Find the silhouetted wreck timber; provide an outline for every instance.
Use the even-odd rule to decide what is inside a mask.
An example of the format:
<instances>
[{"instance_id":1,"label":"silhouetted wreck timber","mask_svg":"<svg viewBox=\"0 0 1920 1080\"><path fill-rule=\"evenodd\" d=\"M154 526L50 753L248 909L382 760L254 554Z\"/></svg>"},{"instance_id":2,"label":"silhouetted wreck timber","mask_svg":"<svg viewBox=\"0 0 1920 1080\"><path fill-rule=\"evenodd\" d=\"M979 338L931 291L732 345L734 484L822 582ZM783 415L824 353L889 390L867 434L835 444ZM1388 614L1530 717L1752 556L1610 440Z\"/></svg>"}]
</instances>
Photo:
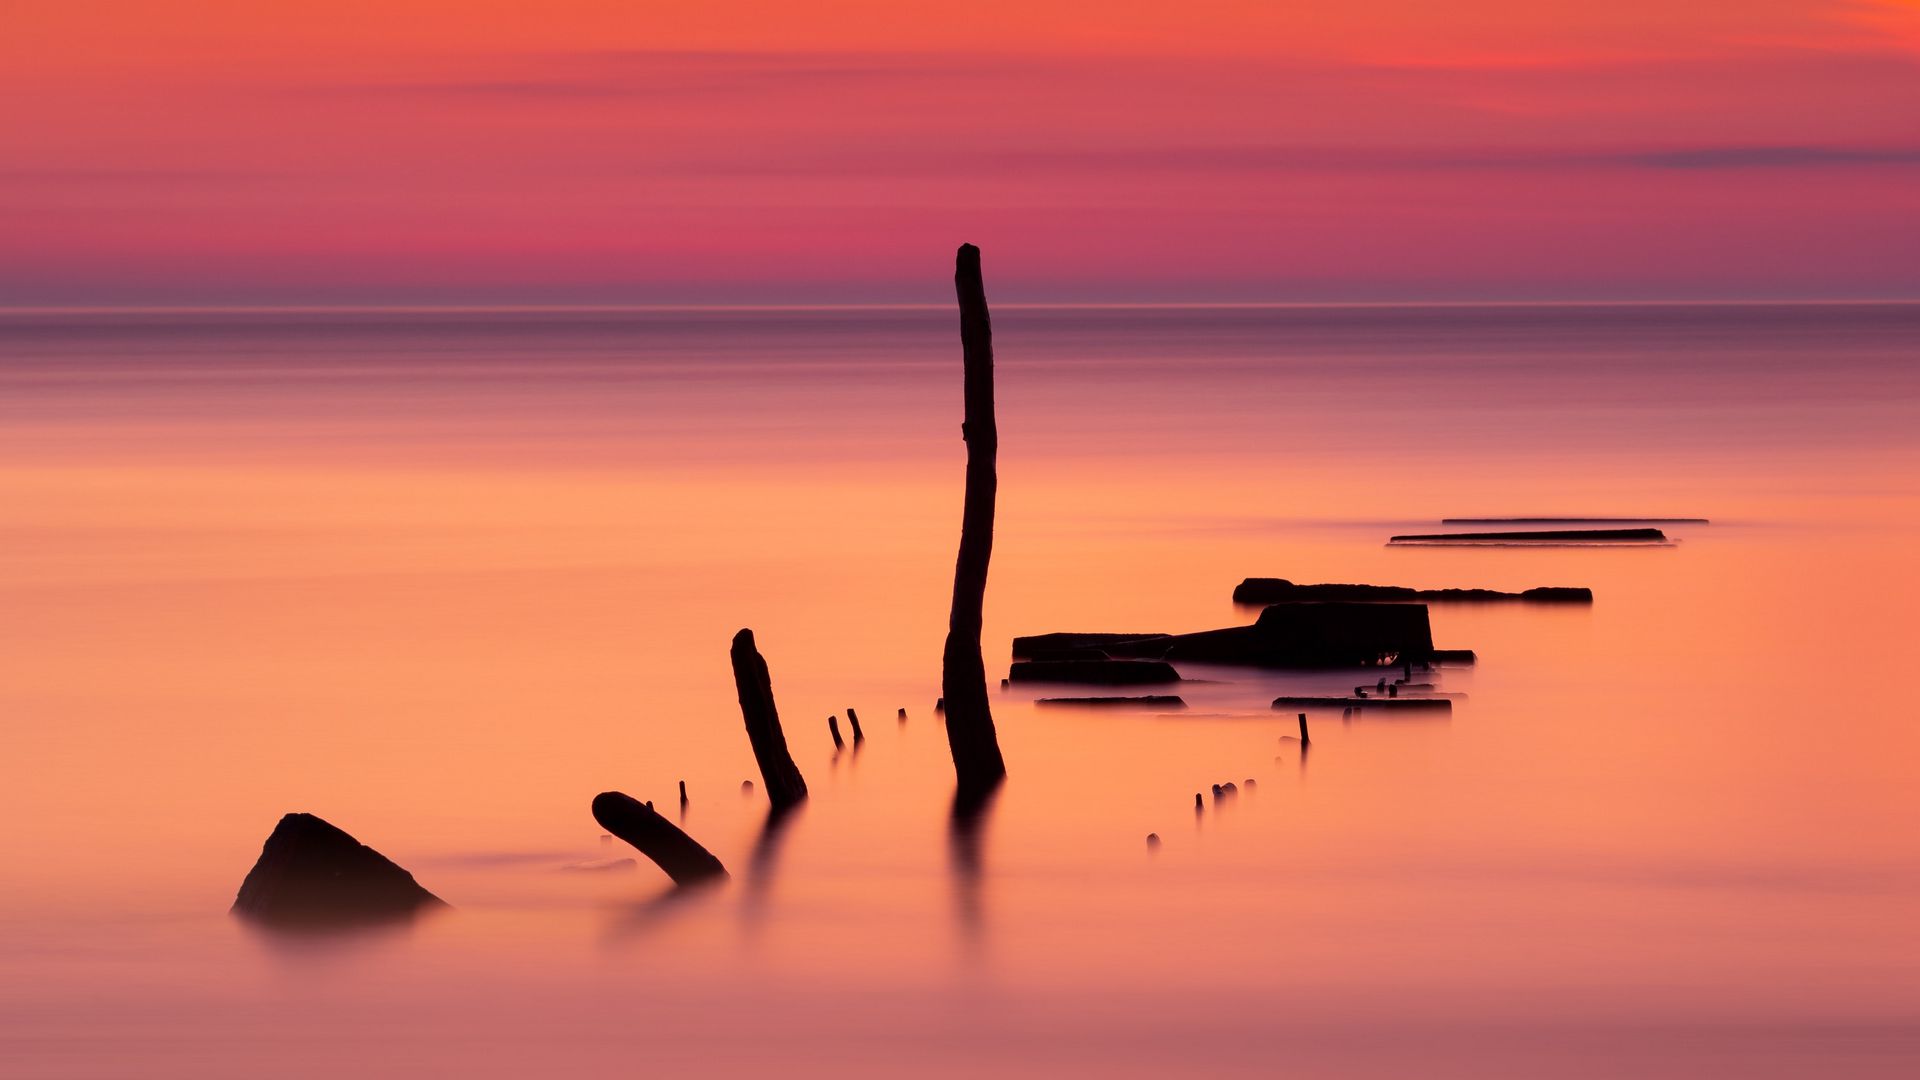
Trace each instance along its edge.
<instances>
[{"instance_id":1,"label":"silhouetted wreck timber","mask_svg":"<svg viewBox=\"0 0 1920 1080\"><path fill-rule=\"evenodd\" d=\"M807 787L789 752L773 697L768 666L757 649L752 631L744 628L734 636L730 651L738 698L752 749L762 775L769 799L775 808L787 808L807 798Z\"/></svg>"},{"instance_id":2,"label":"silhouetted wreck timber","mask_svg":"<svg viewBox=\"0 0 1920 1080\"><path fill-rule=\"evenodd\" d=\"M1436 664L1463 665L1474 665L1477 661L1477 656L1474 650L1468 649L1434 649L1426 658L1429 663Z\"/></svg>"},{"instance_id":3,"label":"silhouetted wreck timber","mask_svg":"<svg viewBox=\"0 0 1920 1080\"><path fill-rule=\"evenodd\" d=\"M1517 600L1531 602L1592 603L1592 590L1584 587L1535 587L1518 593L1478 588L1417 589L1408 587L1358 584L1299 584L1280 578L1245 578L1233 591L1235 603L1260 604L1310 602L1398 602L1414 601L1465 602Z\"/></svg>"},{"instance_id":4,"label":"silhouetted wreck timber","mask_svg":"<svg viewBox=\"0 0 1920 1080\"><path fill-rule=\"evenodd\" d=\"M1327 603L1287 603L1266 607L1253 625L1173 635L1050 634L1015 639L1015 650L1062 659L1033 660L1028 663L1097 665L1102 657L1281 668L1375 667L1385 663L1424 663L1439 654L1433 647L1427 607L1423 604ZM1448 655L1465 655L1470 663L1471 652L1456 649Z\"/></svg>"},{"instance_id":5,"label":"silhouetted wreck timber","mask_svg":"<svg viewBox=\"0 0 1920 1080\"><path fill-rule=\"evenodd\" d=\"M1100 660L1020 661L1011 665L1008 678L1014 682L1039 682L1111 685L1146 685L1181 681L1178 672L1168 663L1151 660Z\"/></svg>"},{"instance_id":6,"label":"silhouetted wreck timber","mask_svg":"<svg viewBox=\"0 0 1920 1080\"><path fill-rule=\"evenodd\" d=\"M1604 543L1613 542L1630 543L1663 542L1668 538L1657 528L1631 529L1544 530L1473 532L1395 535L1390 538L1390 543L1481 542L1538 543Z\"/></svg>"},{"instance_id":7,"label":"silhouetted wreck timber","mask_svg":"<svg viewBox=\"0 0 1920 1080\"><path fill-rule=\"evenodd\" d=\"M965 243L956 252L955 287L960 316L963 362L963 439L967 448L962 522L948 632L943 651L942 694L950 752L954 760L959 799L978 800L1004 780L1006 769L992 718L980 641L985 591L991 555L997 487L997 428L994 405L994 379L990 316L984 291L979 248Z\"/></svg>"},{"instance_id":8,"label":"silhouetted wreck timber","mask_svg":"<svg viewBox=\"0 0 1920 1080\"><path fill-rule=\"evenodd\" d=\"M727 871L717 858L647 804L619 792L605 792L593 798L592 814L600 825L650 858L678 885L689 885L727 877Z\"/></svg>"},{"instance_id":9,"label":"silhouetted wreck timber","mask_svg":"<svg viewBox=\"0 0 1920 1080\"><path fill-rule=\"evenodd\" d=\"M1424 604L1302 603L1265 607L1253 625L1171 636L1163 642L1149 639L1109 647L1115 656L1155 656L1170 661L1250 666L1311 668L1380 665L1403 657L1424 659L1433 649L1428 611Z\"/></svg>"},{"instance_id":10,"label":"silhouetted wreck timber","mask_svg":"<svg viewBox=\"0 0 1920 1080\"><path fill-rule=\"evenodd\" d=\"M1059 707L1126 708L1184 709L1188 706L1182 697L1175 695L1143 695L1133 696L1050 697L1036 699L1036 706Z\"/></svg>"},{"instance_id":11,"label":"silhouetted wreck timber","mask_svg":"<svg viewBox=\"0 0 1920 1080\"><path fill-rule=\"evenodd\" d=\"M1445 525L1565 524L1636 524L1649 525L1672 524L1710 524L1709 519L1690 517L1506 517L1502 518L1443 518L1441 523Z\"/></svg>"},{"instance_id":12,"label":"silhouetted wreck timber","mask_svg":"<svg viewBox=\"0 0 1920 1080\"><path fill-rule=\"evenodd\" d=\"M1396 698L1374 697L1306 696L1282 696L1273 700L1272 707L1277 710L1297 711L1301 709L1349 709L1356 713L1363 711L1423 712L1451 712L1452 700L1441 697L1402 697Z\"/></svg>"},{"instance_id":13,"label":"silhouetted wreck timber","mask_svg":"<svg viewBox=\"0 0 1920 1080\"><path fill-rule=\"evenodd\" d=\"M1012 645L1013 659L1048 660L1099 659L1106 658L1105 647L1116 643L1168 638L1164 633L1077 633L1060 632L1037 635L1014 637Z\"/></svg>"},{"instance_id":14,"label":"silhouetted wreck timber","mask_svg":"<svg viewBox=\"0 0 1920 1080\"><path fill-rule=\"evenodd\" d=\"M361 924L406 918L426 909L446 907L446 903L419 885L408 871L325 820L308 813L290 813L283 816L265 842L259 858L243 880L230 912L266 924L295 927L322 927Z\"/></svg>"}]
</instances>

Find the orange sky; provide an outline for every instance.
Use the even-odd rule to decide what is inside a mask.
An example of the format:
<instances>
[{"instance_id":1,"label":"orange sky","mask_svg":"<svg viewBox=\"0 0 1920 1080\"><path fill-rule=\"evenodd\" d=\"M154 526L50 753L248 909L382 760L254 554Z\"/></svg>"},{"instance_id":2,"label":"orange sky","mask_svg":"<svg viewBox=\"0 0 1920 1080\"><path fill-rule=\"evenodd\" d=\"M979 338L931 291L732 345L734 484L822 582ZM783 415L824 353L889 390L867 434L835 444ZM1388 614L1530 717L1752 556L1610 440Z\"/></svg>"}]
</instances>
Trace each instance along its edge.
<instances>
[{"instance_id":1,"label":"orange sky","mask_svg":"<svg viewBox=\"0 0 1920 1080\"><path fill-rule=\"evenodd\" d=\"M961 8L850 0L822 4L296 0L274 4L15 1L0 49L0 303L530 300L647 302L941 299L942 261L959 238L985 244L1007 298L1315 299L1738 296L1920 295L1920 5L1910 0L1749 0L1743 3L1362 0L1338 4L981 2Z\"/></svg>"}]
</instances>

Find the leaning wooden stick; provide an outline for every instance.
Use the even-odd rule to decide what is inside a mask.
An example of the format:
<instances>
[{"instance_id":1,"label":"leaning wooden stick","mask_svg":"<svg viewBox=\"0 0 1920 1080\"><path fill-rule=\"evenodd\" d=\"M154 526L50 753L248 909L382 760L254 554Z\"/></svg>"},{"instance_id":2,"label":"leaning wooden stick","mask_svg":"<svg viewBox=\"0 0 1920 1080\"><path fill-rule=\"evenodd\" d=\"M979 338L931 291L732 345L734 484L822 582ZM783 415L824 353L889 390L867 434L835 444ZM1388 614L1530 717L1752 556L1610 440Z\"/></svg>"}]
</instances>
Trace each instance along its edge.
<instances>
[{"instance_id":1,"label":"leaning wooden stick","mask_svg":"<svg viewBox=\"0 0 1920 1080\"><path fill-rule=\"evenodd\" d=\"M997 439L990 318L984 292L978 247L965 243L957 252L955 280L961 323L964 399L963 437L967 452L962 526L948 633L943 656L943 699L949 743L961 792L970 794L992 790L1007 773L990 710L980 639L995 516Z\"/></svg>"},{"instance_id":2,"label":"leaning wooden stick","mask_svg":"<svg viewBox=\"0 0 1920 1080\"><path fill-rule=\"evenodd\" d=\"M733 640L730 654L740 704L747 731L770 801L775 809L786 809L807 798L807 787L790 754L775 706L767 664L757 649L751 629L741 629Z\"/></svg>"},{"instance_id":3,"label":"leaning wooden stick","mask_svg":"<svg viewBox=\"0 0 1920 1080\"><path fill-rule=\"evenodd\" d=\"M620 792L605 792L595 797L592 804L592 814L602 827L648 856L678 885L688 885L729 876L720 861L697 842L655 811L650 804L640 802Z\"/></svg>"}]
</instances>

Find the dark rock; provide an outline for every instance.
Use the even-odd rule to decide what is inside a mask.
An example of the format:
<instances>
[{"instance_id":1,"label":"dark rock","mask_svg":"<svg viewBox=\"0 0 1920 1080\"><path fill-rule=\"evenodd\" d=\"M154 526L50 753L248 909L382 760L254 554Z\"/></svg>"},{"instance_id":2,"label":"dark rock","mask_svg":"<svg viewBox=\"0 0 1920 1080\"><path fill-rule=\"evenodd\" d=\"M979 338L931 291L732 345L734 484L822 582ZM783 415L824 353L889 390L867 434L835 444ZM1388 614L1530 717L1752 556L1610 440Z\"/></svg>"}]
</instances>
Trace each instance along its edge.
<instances>
[{"instance_id":1,"label":"dark rock","mask_svg":"<svg viewBox=\"0 0 1920 1080\"><path fill-rule=\"evenodd\" d=\"M325 820L307 813L291 813L282 817L264 844L260 856L242 882L231 913L269 924L317 927L386 921L411 916L425 909L446 907L445 903L417 883L412 874Z\"/></svg>"},{"instance_id":2,"label":"dark rock","mask_svg":"<svg viewBox=\"0 0 1920 1080\"><path fill-rule=\"evenodd\" d=\"M1233 600L1238 604L1263 604L1311 602L1403 602L1419 600L1442 602L1470 602L1514 600L1535 602L1592 603L1591 589L1582 587L1536 587L1518 593L1484 589L1416 589L1408 587L1355 584L1299 584L1280 578L1246 578L1234 589Z\"/></svg>"},{"instance_id":3,"label":"dark rock","mask_svg":"<svg viewBox=\"0 0 1920 1080\"><path fill-rule=\"evenodd\" d=\"M1110 685L1141 685L1181 681L1178 672L1169 664L1157 661L1139 660L1069 660L1065 661L1017 661L1010 667L1009 678L1014 682L1044 682Z\"/></svg>"}]
</instances>

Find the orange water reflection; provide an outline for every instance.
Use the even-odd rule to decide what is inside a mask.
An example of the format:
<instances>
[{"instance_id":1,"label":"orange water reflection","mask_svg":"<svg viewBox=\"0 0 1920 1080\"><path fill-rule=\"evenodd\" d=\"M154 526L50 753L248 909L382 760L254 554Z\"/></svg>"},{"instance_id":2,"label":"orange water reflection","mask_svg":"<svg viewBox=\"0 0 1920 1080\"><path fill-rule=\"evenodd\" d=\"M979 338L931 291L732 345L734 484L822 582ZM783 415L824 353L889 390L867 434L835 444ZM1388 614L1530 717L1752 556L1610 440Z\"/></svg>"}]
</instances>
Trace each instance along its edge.
<instances>
[{"instance_id":1,"label":"orange water reflection","mask_svg":"<svg viewBox=\"0 0 1920 1080\"><path fill-rule=\"evenodd\" d=\"M1918 521L1915 375L1895 365L1914 319L1873 330L1830 314L1842 357L1804 379L1734 315L1689 329L1687 349L1630 321L1540 328L1527 347L1572 369L1558 384L1507 349L1510 321L1445 328L1433 350L1502 361L1457 387L1425 382L1429 352L1352 329L1323 335L1360 359L1301 375L1316 409L1252 408L1280 375L1235 357L1332 351L1261 323L1231 336L1198 315L1122 340L1027 313L1037 347L1022 356L1018 313L1003 321L1003 496L985 639L992 669L1015 633L1068 629L1184 630L1242 621L1228 594L1245 574L1431 586L1592 585L1593 607L1435 606L1435 638L1483 658L1440 679L1468 697L1449 722L1317 719L1308 763L1268 698L1352 680L1204 671L1182 718L1034 710L1025 691L994 697L1012 778L978 835L978 875L948 829L951 770L932 709L958 510L957 380L944 320L818 327L831 371L747 364L784 337L736 330L683 383L617 366L653 329L601 331L594 360L543 378L541 360L583 340L450 331L480 359L401 379L422 335L269 333L236 345L174 328L175 356L127 356L122 342L16 337L0 469L0 709L7 731L0 1060L21 1076L342 1071L366 1052L472 1074L668 1063L702 1071L798 1062L797 1071L1043 1071L1071 1062L1133 1076L1206 1068L1348 1074L1534 1072L1906 1075L1916 1060L1916 732L1902 704L1901 659L1920 651L1909 548ZM405 864L459 910L401 933L323 946L254 936L221 915L272 821L288 809L319 812ZM608 857L586 803L605 788L670 802L681 778L693 796L684 825L735 870L728 890L668 906L656 871L560 872L560 865ZM1659 550L1387 549L1384 536L1452 513L1681 513L1715 518ZM770 845L725 652L740 625L756 629L812 801ZM1592 359L1644 353L1645 399L1594 400ZM1725 401L1685 353L1706 341L1718 364L1774 364ZM240 371L276 343L325 375L299 388ZM853 705L870 735L860 754L834 756L824 719ZM1251 777L1258 785L1195 818L1193 793ZM1404 383L1445 408L1414 409Z\"/></svg>"}]
</instances>

